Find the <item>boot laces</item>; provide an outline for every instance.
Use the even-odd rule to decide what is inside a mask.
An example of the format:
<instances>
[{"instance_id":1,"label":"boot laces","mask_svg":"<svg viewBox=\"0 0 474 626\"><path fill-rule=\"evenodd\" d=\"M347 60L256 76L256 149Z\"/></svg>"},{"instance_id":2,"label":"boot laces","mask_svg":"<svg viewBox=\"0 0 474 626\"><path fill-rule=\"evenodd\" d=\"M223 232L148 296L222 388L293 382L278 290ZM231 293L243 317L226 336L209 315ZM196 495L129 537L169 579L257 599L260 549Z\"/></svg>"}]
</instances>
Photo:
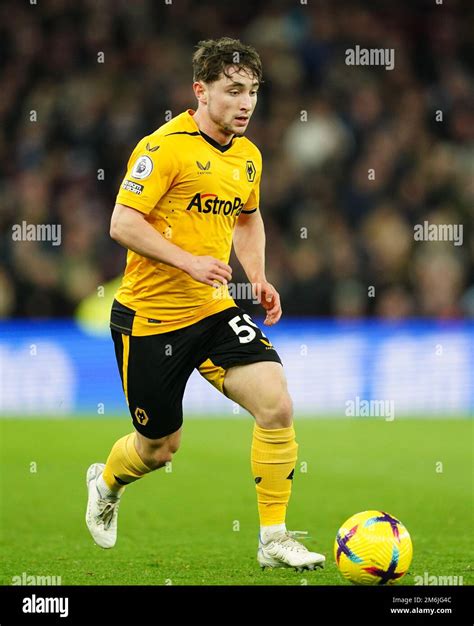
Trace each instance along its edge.
<instances>
[{"instance_id":1,"label":"boot laces","mask_svg":"<svg viewBox=\"0 0 474 626\"><path fill-rule=\"evenodd\" d=\"M276 537L272 541L275 552L275 556L282 557L287 550L294 552L308 552L307 548L296 539L308 538L308 533L305 531L287 531Z\"/></svg>"},{"instance_id":2,"label":"boot laces","mask_svg":"<svg viewBox=\"0 0 474 626\"><path fill-rule=\"evenodd\" d=\"M97 516L98 521L102 521L104 525L104 529L108 530L116 512L118 511L119 499L114 500L99 498L98 502L98 506L99 512Z\"/></svg>"}]
</instances>

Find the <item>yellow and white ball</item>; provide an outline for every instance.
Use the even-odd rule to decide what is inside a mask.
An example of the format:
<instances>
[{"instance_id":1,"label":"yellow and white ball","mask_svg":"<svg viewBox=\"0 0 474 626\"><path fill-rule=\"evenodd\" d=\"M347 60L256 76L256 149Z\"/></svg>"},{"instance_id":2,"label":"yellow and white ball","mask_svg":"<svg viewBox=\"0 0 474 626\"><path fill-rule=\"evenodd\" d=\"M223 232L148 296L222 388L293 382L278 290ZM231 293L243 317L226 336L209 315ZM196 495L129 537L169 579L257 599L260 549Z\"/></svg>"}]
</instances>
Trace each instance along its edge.
<instances>
[{"instance_id":1,"label":"yellow and white ball","mask_svg":"<svg viewBox=\"0 0 474 626\"><path fill-rule=\"evenodd\" d=\"M365 585L391 585L397 583L408 571L413 555L413 549L410 536L404 525L396 518L385 512L377 510L369 510L354 515L344 522L337 534L334 546L334 555L336 563L343 576L353 583Z\"/></svg>"}]
</instances>

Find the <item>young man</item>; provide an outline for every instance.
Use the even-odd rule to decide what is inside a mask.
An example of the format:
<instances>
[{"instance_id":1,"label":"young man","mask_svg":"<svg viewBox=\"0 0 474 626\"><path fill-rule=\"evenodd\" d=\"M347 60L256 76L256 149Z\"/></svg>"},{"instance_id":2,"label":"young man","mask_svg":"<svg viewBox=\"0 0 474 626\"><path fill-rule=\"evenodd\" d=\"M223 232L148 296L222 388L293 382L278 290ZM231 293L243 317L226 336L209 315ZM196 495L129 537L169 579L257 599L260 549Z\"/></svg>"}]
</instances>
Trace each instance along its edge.
<instances>
[{"instance_id":1,"label":"young man","mask_svg":"<svg viewBox=\"0 0 474 626\"><path fill-rule=\"evenodd\" d=\"M97 545L111 549L116 543L118 506L124 487L171 461L179 446L183 421L182 400L186 382L195 368L220 391L249 411L255 417L251 462L257 493L260 529L257 559L262 567L289 567L313 569L326 561L324 556L307 550L284 525L297 456L292 407L280 358L266 336L243 310L237 307L226 289L233 273L228 263L232 245L266 312L265 325L275 325L282 315L278 292L266 279L264 265L265 233L259 209L259 187L262 165L261 153L244 135L257 101L257 90L263 74L258 52L236 40L224 38L200 42L193 58L194 78L193 88L198 102L197 110L182 113L139 142L130 159L111 219L111 237L128 249L126 270L112 307L111 328L120 375L135 431L116 441L105 464L94 463L87 472L88 500L86 523Z\"/></svg>"}]
</instances>

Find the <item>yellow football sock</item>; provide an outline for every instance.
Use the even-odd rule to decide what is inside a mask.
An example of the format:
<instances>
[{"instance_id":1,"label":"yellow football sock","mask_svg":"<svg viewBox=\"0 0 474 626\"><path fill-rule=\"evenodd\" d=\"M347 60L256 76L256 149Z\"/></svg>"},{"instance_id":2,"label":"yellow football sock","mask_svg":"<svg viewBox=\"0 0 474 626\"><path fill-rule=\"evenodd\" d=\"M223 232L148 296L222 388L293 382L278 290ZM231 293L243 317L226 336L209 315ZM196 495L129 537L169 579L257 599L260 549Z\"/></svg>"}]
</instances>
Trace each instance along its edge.
<instances>
[{"instance_id":1,"label":"yellow football sock","mask_svg":"<svg viewBox=\"0 0 474 626\"><path fill-rule=\"evenodd\" d=\"M288 504L291 493L292 482L297 456L298 445L295 440L295 433L294 426L277 429L264 429L255 424L254 428L251 455L252 471L256 485L260 526L271 526L284 523Z\"/></svg>"},{"instance_id":2,"label":"yellow football sock","mask_svg":"<svg viewBox=\"0 0 474 626\"><path fill-rule=\"evenodd\" d=\"M134 482L146 474L152 471L142 460L138 454L135 447L135 442L136 434L133 432L119 439L114 445L109 455L102 475L104 481L111 491L116 492L120 491L124 485Z\"/></svg>"}]
</instances>

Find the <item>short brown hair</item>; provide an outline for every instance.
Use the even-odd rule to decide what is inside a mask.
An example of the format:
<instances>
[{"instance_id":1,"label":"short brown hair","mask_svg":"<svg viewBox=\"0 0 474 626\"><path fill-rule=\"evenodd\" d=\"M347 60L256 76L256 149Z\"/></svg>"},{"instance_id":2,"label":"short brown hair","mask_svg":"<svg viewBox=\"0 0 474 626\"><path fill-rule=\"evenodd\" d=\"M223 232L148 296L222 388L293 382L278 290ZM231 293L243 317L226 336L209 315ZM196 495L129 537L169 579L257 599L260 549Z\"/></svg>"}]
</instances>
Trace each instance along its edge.
<instances>
[{"instance_id":1,"label":"short brown hair","mask_svg":"<svg viewBox=\"0 0 474 626\"><path fill-rule=\"evenodd\" d=\"M252 46L246 45L238 40L228 37L224 37L217 40L206 40L200 41L196 47L197 49L193 56L193 75L194 81L202 81L208 83L218 80L222 73L228 77L228 66L235 66L254 76L260 84L262 81L262 64L258 53Z\"/></svg>"}]
</instances>

